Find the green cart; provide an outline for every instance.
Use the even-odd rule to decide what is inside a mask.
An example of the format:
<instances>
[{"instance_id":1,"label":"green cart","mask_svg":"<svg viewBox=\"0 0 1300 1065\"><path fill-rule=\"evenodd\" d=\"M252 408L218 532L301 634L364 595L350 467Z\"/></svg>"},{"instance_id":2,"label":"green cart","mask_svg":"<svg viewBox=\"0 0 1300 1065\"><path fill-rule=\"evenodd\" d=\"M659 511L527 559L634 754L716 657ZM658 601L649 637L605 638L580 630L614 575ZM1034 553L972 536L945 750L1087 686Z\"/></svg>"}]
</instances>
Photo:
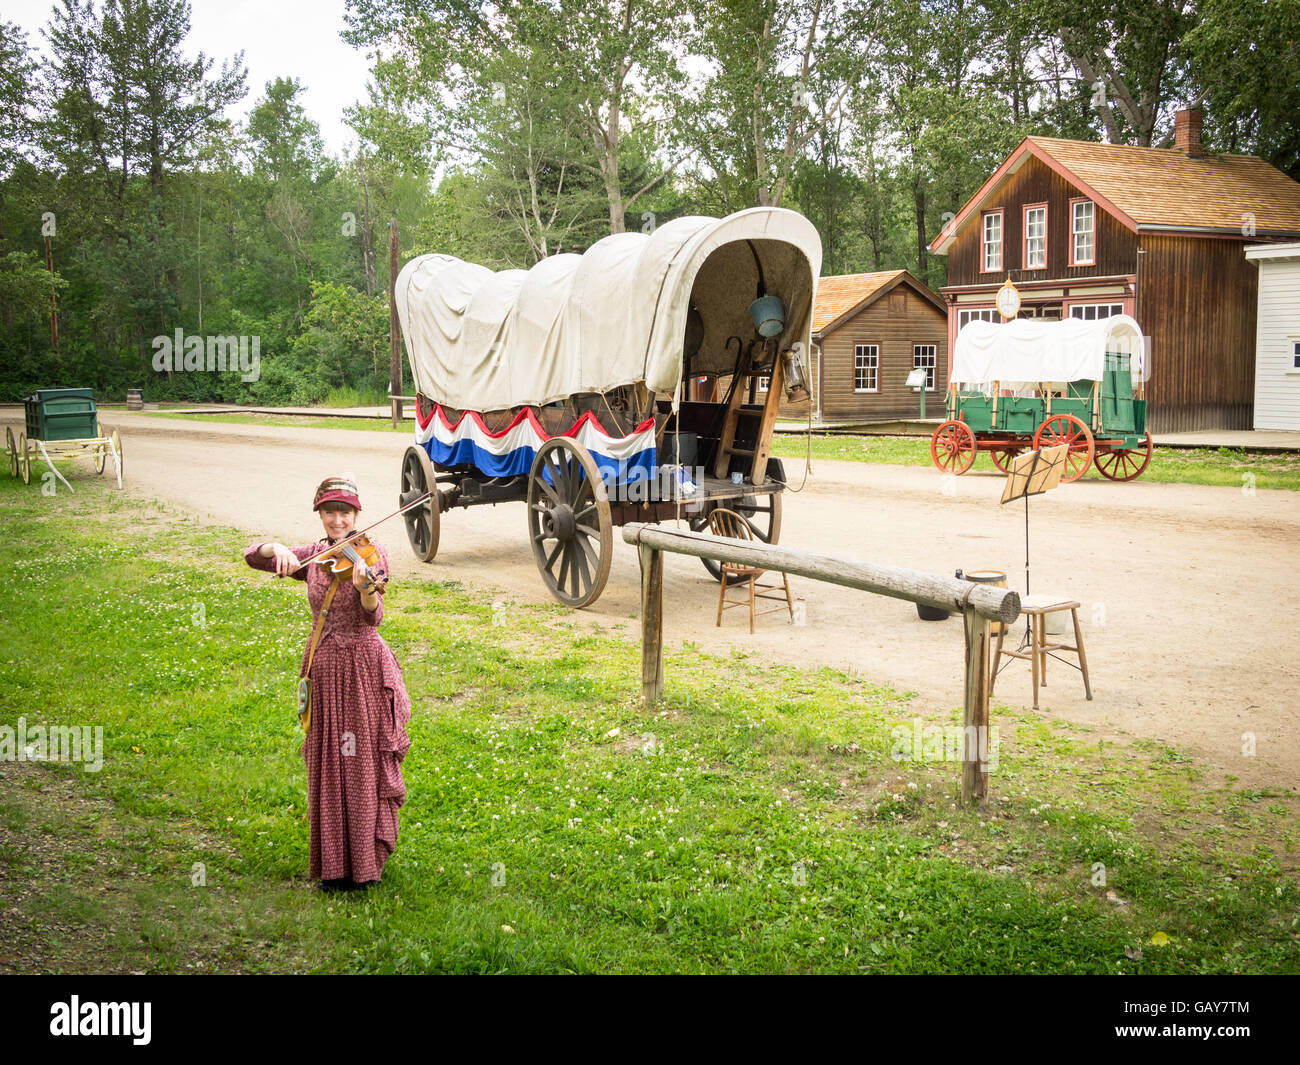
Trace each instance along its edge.
<instances>
[{"instance_id":1,"label":"green cart","mask_svg":"<svg viewBox=\"0 0 1300 1065\"><path fill-rule=\"evenodd\" d=\"M25 484L30 484L33 456L39 455L71 491L71 487L53 464L52 455L89 454L98 473L103 474L110 456L113 460L118 488L122 487L123 459L119 432L99 425L92 390L84 388L40 389L24 399L24 427L15 438L12 427L6 427L6 448L11 476L20 476Z\"/></svg>"},{"instance_id":2,"label":"green cart","mask_svg":"<svg viewBox=\"0 0 1300 1065\"><path fill-rule=\"evenodd\" d=\"M969 323L957 337L945 419L932 435L931 454L934 465L944 473L962 474L971 469L979 453L986 452L997 469L1005 472L1015 456L1025 450L1068 445L1063 481L1078 481L1094 463L1102 476L1115 481L1133 481L1148 467L1153 445L1146 427L1146 402L1143 392L1145 345L1139 326L1131 317L1120 315L1097 321L1066 320L1057 322L1014 320L1001 326L979 321Z\"/></svg>"}]
</instances>

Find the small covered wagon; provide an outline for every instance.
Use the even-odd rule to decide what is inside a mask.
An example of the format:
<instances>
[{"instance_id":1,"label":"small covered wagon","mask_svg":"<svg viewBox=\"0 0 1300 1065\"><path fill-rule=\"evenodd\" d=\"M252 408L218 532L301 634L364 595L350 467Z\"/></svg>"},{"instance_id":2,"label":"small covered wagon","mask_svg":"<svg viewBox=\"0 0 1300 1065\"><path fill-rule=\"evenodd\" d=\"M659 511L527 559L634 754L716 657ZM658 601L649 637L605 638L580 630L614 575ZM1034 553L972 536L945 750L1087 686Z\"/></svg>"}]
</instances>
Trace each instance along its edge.
<instances>
[{"instance_id":1,"label":"small covered wagon","mask_svg":"<svg viewBox=\"0 0 1300 1065\"><path fill-rule=\"evenodd\" d=\"M408 536L416 557L429 562L439 549L441 515L455 508L510 501L525 502L529 543L546 588L560 603L583 608L598 599L609 575L615 524L683 518L697 531L707 527L709 512L722 504L742 514L758 538L773 543L779 538L784 470L768 453L783 389L799 394L822 248L814 225L795 211L757 207L721 219L683 216L650 232L610 235L580 254L553 255L527 270L495 271L442 254L417 256L405 265L396 281L396 306L416 389L416 437L402 459L400 504L405 507L428 493L428 500L405 512ZM704 565L720 580L718 564L709 560Z\"/></svg>"},{"instance_id":2,"label":"small covered wagon","mask_svg":"<svg viewBox=\"0 0 1300 1065\"><path fill-rule=\"evenodd\" d=\"M53 464L51 456L89 454L98 473L104 473L108 459L112 458L118 488L122 487L122 447L118 430L107 431L100 426L92 388L40 389L24 399L24 427L15 438L12 428L6 427L6 445L11 476L20 476L25 484L30 484L33 455L42 457L58 477L62 478Z\"/></svg>"},{"instance_id":3,"label":"small covered wagon","mask_svg":"<svg viewBox=\"0 0 1300 1065\"><path fill-rule=\"evenodd\" d=\"M1068 445L1063 481L1075 481L1095 463L1100 474L1112 480L1129 481L1141 475L1150 461L1152 442L1146 427L1146 404L1143 388L1145 360L1144 338L1135 319L1121 314L1097 321L1016 319L1000 325L982 321L970 321L957 335L945 419L932 435L931 454L935 466L945 473L962 474L971 468L979 452L986 452L996 467L1005 472L1012 458L1026 449Z\"/></svg>"}]
</instances>

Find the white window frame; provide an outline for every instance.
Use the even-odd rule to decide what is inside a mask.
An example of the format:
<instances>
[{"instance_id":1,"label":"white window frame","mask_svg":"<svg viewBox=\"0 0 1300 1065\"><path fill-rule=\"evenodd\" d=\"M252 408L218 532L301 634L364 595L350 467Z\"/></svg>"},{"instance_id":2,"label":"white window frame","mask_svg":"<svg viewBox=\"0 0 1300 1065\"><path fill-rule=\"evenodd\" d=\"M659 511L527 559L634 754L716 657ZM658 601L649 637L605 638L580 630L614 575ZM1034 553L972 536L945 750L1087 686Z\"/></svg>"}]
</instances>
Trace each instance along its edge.
<instances>
[{"instance_id":1,"label":"white window frame","mask_svg":"<svg viewBox=\"0 0 1300 1065\"><path fill-rule=\"evenodd\" d=\"M1124 304L1120 302L1101 302L1097 303L1076 303L1071 305L1069 309L1069 318L1087 321L1102 320L1106 318L1124 313ZM1094 312L1091 316L1085 313L1076 314L1076 310L1085 312L1090 310ZM1099 313L1104 307L1107 313L1103 314Z\"/></svg>"},{"instance_id":2,"label":"white window frame","mask_svg":"<svg viewBox=\"0 0 1300 1065\"><path fill-rule=\"evenodd\" d=\"M1045 270L1047 266L1048 208L1046 203L1025 205L1023 213L1023 268L1027 270ZM1031 237L1031 217L1035 212L1041 212L1041 234ZM1037 251L1037 262L1031 258L1031 251ZM1032 248L1031 241L1041 242Z\"/></svg>"},{"instance_id":3,"label":"white window frame","mask_svg":"<svg viewBox=\"0 0 1300 1065\"><path fill-rule=\"evenodd\" d=\"M1287 371L1289 374L1300 375L1300 338L1292 336L1287 338L1288 354L1290 361Z\"/></svg>"},{"instance_id":4,"label":"white window frame","mask_svg":"<svg viewBox=\"0 0 1300 1065\"><path fill-rule=\"evenodd\" d=\"M1005 215L1003 209L998 209L982 213L981 218L981 273L994 273L1003 271L1005 236ZM995 264L990 265L990 250L992 246L989 237L989 221L997 217L997 237L996 242L997 260Z\"/></svg>"},{"instance_id":5,"label":"white window frame","mask_svg":"<svg viewBox=\"0 0 1300 1065\"><path fill-rule=\"evenodd\" d=\"M877 393L879 389L879 360L880 346L876 344L855 344L854 349L854 393ZM858 387L859 374L861 370L865 381L875 381L866 387Z\"/></svg>"},{"instance_id":6,"label":"white window frame","mask_svg":"<svg viewBox=\"0 0 1300 1065\"><path fill-rule=\"evenodd\" d=\"M937 376L937 353L938 345L934 343L913 343L913 369L925 368L927 372L924 390L930 392L935 391ZM930 362L924 363L917 360L928 357ZM922 349L928 349L929 355L921 354Z\"/></svg>"},{"instance_id":7,"label":"white window frame","mask_svg":"<svg viewBox=\"0 0 1300 1065\"><path fill-rule=\"evenodd\" d=\"M1096 265L1096 219L1097 215L1095 202L1084 197L1070 200L1070 228L1071 236L1069 266ZM1080 229L1078 207L1086 203L1090 209L1087 229ZM1087 237L1089 254L1088 258L1081 258L1078 253L1080 237Z\"/></svg>"},{"instance_id":8,"label":"white window frame","mask_svg":"<svg viewBox=\"0 0 1300 1065\"><path fill-rule=\"evenodd\" d=\"M986 308L958 308L958 332L971 321L978 320L996 323L1001 319L996 307Z\"/></svg>"}]
</instances>

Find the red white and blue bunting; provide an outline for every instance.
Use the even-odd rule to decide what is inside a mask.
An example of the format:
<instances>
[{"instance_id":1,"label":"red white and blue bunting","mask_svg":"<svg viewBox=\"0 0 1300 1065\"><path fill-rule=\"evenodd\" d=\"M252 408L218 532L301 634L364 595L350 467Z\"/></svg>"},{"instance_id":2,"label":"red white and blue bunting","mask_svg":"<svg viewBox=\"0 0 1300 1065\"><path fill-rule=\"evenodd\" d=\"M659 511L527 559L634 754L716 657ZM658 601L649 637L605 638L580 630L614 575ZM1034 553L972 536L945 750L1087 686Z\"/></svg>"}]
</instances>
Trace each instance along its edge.
<instances>
[{"instance_id":1,"label":"red white and blue bunting","mask_svg":"<svg viewBox=\"0 0 1300 1065\"><path fill-rule=\"evenodd\" d=\"M454 424L438 403L426 415L417 403L415 439L427 452L433 463L444 468L460 465L472 465L488 477L505 477L528 473L538 450L551 436L546 433L532 408L524 408L505 429L495 432L488 430L479 412L465 411ZM619 437L610 435L592 412L584 412L567 432L557 435L574 438L588 450L601 470L602 479L609 485L648 480L655 475L656 454L654 418L647 418L630 435Z\"/></svg>"}]
</instances>

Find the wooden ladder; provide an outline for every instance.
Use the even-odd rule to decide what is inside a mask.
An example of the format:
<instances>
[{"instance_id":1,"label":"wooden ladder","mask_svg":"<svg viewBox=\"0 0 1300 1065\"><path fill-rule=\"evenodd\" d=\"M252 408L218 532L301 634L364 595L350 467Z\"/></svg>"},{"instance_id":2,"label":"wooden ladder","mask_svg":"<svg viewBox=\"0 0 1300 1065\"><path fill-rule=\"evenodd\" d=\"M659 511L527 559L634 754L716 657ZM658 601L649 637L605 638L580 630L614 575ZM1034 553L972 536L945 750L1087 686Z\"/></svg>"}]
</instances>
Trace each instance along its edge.
<instances>
[{"instance_id":1,"label":"wooden ladder","mask_svg":"<svg viewBox=\"0 0 1300 1065\"><path fill-rule=\"evenodd\" d=\"M728 477L731 455L742 456L752 459L750 480L753 485L766 484L766 470L770 453L770 445L783 388L783 360L778 353L770 372L756 373L751 368L749 352L742 356L737 369L738 380L726 410L714 468L714 477L724 478ZM741 410L750 379L768 375L769 383L765 404L761 413L755 447L751 449L734 446L741 417L752 417L754 412Z\"/></svg>"}]
</instances>

